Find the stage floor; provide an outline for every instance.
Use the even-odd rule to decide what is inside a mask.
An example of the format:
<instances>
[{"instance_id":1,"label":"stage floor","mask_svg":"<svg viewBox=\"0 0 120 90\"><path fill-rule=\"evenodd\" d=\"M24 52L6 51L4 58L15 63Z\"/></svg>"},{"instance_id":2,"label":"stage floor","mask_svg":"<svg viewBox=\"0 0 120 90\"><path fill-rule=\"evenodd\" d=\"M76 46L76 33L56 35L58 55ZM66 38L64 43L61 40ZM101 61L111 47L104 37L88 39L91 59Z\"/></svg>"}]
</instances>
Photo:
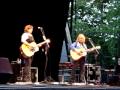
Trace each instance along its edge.
<instances>
[{"instance_id":1,"label":"stage floor","mask_svg":"<svg viewBox=\"0 0 120 90\"><path fill-rule=\"evenodd\" d=\"M27 84L21 84L23 83L12 84L14 83L10 84L11 83L7 84L0 84L0 90L120 90L120 86L115 86L105 85L101 85L87 84L83 84L79 83L71 84L61 83L53 82L55 83L51 83L47 84L43 83Z\"/></svg>"}]
</instances>

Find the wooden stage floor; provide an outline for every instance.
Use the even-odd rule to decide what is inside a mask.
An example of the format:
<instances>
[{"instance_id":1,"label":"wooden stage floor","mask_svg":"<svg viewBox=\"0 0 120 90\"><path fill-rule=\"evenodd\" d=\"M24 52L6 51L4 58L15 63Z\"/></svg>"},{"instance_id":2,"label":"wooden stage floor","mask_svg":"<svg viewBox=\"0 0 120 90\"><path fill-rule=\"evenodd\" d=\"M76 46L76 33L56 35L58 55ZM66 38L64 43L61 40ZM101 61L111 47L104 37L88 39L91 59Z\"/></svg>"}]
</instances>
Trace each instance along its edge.
<instances>
[{"instance_id":1,"label":"wooden stage floor","mask_svg":"<svg viewBox=\"0 0 120 90\"><path fill-rule=\"evenodd\" d=\"M47 83L41 83L27 84L17 83L16 85L15 83L9 84L11 83L7 84L0 84L0 90L120 90L120 86L113 86L102 84L103 85L99 84L101 85L87 84L82 84L78 83L72 84L63 83L53 82L55 83L51 83L45 84Z\"/></svg>"}]
</instances>

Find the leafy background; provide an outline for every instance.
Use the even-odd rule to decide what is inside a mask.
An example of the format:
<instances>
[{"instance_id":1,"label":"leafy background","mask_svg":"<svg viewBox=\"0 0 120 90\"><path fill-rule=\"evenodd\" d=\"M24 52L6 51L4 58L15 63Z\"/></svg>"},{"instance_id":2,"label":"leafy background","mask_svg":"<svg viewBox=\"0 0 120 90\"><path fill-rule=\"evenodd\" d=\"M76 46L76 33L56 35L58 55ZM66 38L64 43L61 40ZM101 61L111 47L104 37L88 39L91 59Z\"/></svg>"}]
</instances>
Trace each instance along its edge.
<instances>
[{"instance_id":1,"label":"leafy background","mask_svg":"<svg viewBox=\"0 0 120 90\"><path fill-rule=\"evenodd\" d=\"M99 49L99 54L97 55L97 59L96 56L95 58L96 54L92 54L94 53L88 55L88 61L91 63L95 63L99 64L104 68L114 68L117 63L117 61L120 56L120 44L119 46L120 38L120 1L118 0L72 0L74 1L70 3L69 8L69 12L68 21L71 33L71 36L72 42L75 41L76 37L79 33L84 33L86 36L91 38L95 45L95 46L100 45L101 47L100 51ZM88 47L91 47L91 45L88 41Z\"/></svg>"}]
</instances>

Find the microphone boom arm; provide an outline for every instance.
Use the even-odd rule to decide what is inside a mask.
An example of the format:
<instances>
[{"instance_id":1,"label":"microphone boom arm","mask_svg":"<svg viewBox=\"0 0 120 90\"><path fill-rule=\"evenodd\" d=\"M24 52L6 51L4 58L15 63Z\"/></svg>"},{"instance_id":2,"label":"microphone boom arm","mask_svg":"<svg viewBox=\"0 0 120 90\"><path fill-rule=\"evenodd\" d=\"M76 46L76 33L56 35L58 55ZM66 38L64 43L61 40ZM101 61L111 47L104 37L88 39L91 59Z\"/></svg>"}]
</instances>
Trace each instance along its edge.
<instances>
[{"instance_id":1,"label":"microphone boom arm","mask_svg":"<svg viewBox=\"0 0 120 90\"><path fill-rule=\"evenodd\" d=\"M94 48L95 46L92 40L90 39L92 38L88 38L89 41ZM95 50L98 55L99 53L99 52L96 48Z\"/></svg>"},{"instance_id":2,"label":"microphone boom arm","mask_svg":"<svg viewBox=\"0 0 120 90\"><path fill-rule=\"evenodd\" d=\"M38 27L38 30L39 28L42 34L43 40L47 40L46 36L45 35L44 31L42 27ZM49 44L47 43L46 44L49 48Z\"/></svg>"}]
</instances>

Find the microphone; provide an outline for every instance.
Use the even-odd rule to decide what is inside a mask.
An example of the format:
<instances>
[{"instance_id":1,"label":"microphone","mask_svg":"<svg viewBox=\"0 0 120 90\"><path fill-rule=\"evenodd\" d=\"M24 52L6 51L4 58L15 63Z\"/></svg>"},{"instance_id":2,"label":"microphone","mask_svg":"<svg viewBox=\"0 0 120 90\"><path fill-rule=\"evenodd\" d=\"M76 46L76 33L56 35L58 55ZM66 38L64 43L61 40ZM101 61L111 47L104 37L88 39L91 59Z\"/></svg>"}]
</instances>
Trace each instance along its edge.
<instances>
[{"instance_id":1,"label":"microphone","mask_svg":"<svg viewBox=\"0 0 120 90\"><path fill-rule=\"evenodd\" d=\"M39 28L43 36L43 39L46 40L45 34L43 28L42 27L38 27L38 30Z\"/></svg>"},{"instance_id":2,"label":"microphone","mask_svg":"<svg viewBox=\"0 0 120 90\"><path fill-rule=\"evenodd\" d=\"M88 38L88 40L91 44L94 48L95 46L92 39L90 38ZM99 53L97 49L96 48L95 50L97 53L98 55Z\"/></svg>"},{"instance_id":3,"label":"microphone","mask_svg":"<svg viewBox=\"0 0 120 90\"><path fill-rule=\"evenodd\" d=\"M86 40L91 40L91 38L87 37L86 36Z\"/></svg>"},{"instance_id":4,"label":"microphone","mask_svg":"<svg viewBox=\"0 0 120 90\"><path fill-rule=\"evenodd\" d=\"M38 27L38 29L42 29L42 27Z\"/></svg>"},{"instance_id":5,"label":"microphone","mask_svg":"<svg viewBox=\"0 0 120 90\"><path fill-rule=\"evenodd\" d=\"M90 40L91 40L91 38L87 38Z\"/></svg>"}]
</instances>

